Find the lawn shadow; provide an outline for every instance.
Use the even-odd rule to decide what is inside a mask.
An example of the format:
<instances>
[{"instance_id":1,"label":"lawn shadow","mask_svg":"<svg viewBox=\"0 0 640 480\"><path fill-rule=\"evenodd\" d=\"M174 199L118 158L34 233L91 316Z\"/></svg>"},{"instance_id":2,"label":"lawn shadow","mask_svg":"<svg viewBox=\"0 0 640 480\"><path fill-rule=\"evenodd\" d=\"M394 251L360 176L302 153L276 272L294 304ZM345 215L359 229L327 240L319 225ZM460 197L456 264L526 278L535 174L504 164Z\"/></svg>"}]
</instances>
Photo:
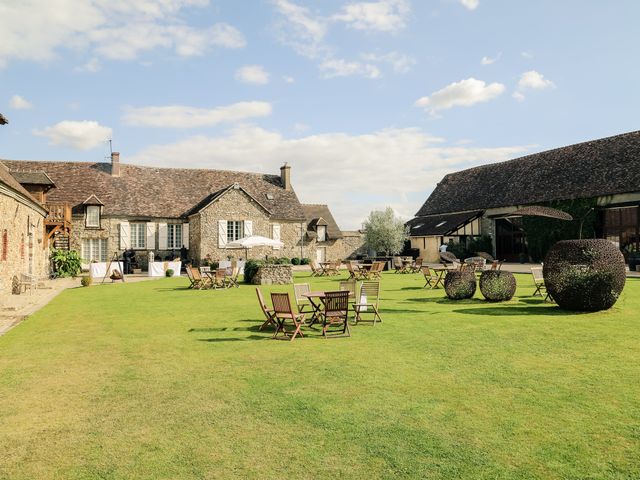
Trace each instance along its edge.
<instances>
[{"instance_id":1,"label":"lawn shadow","mask_svg":"<svg viewBox=\"0 0 640 480\"><path fill-rule=\"evenodd\" d=\"M247 331L258 332L263 322L257 322L254 320L241 320L244 322L252 322L254 325L246 327L213 327L191 328L187 331L190 333L217 332L228 332Z\"/></svg>"},{"instance_id":2,"label":"lawn shadow","mask_svg":"<svg viewBox=\"0 0 640 480\"><path fill-rule=\"evenodd\" d=\"M451 305L466 304L485 304L487 301L480 299L476 298L457 300L452 300L445 296L443 297L434 297L414 298L410 298L405 300L409 302L428 303L434 303Z\"/></svg>"},{"instance_id":3,"label":"lawn shadow","mask_svg":"<svg viewBox=\"0 0 640 480\"><path fill-rule=\"evenodd\" d=\"M486 316L533 316L537 315L546 316L572 316L584 314L586 312L573 312L564 310L549 304L545 305L525 305L488 306L483 308L473 308L452 310L453 312L462 314Z\"/></svg>"},{"instance_id":4,"label":"lawn shadow","mask_svg":"<svg viewBox=\"0 0 640 480\"><path fill-rule=\"evenodd\" d=\"M249 336L240 338L236 337L224 338L209 338L197 339L197 341L210 343L227 342L247 341L256 340L267 340L271 338L270 336L249 335Z\"/></svg>"}]
</instances>

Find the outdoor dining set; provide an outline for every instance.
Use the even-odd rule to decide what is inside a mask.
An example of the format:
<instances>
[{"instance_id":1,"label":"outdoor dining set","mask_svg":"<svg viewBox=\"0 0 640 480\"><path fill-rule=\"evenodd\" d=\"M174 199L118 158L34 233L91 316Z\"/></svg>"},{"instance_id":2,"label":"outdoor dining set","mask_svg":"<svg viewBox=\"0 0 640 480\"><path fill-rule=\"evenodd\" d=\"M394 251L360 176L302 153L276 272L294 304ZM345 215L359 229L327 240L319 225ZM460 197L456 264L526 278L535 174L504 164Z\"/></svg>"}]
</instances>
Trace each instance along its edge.
<instances>
[{"instance_id":1,"label":"outdoor dining set","mask_svg":"<svg viewBox=\"0 0 640 480\"><path fill-rule=\"evenodd\" d=\"M218 268L214 270L205 266L197 268L187 264L186 269L187 275L191 283L188 288L197 290L218 289L224 289L234 287L239 287L238 278L240 269L237 265L230 268Z\"/></svg>"},{"instance_id":2,"label":"outdoor dining set","mask_svg":"<svg viewBox=\"0 0 640 480\"><path fill-rule=\"evenodd\" d=\"M295 310L288 293L271 293L272 308L267 305L260 289L256 288L257 297L262 311L265 317L261 330L270 326L275 327L273 338L289 338L292 342L297 336L304 337L303 328L309 332L317 324L321 326L321 335L325 338L332 336L350 336L349 316L352 311L354 324L365 321L374 323L382 321L379 311L380 281L364 281L359 284L355 279L339 282L339 290L321 291L312 291L308 283L294 284Z\"/></svg>"}]
</instances>

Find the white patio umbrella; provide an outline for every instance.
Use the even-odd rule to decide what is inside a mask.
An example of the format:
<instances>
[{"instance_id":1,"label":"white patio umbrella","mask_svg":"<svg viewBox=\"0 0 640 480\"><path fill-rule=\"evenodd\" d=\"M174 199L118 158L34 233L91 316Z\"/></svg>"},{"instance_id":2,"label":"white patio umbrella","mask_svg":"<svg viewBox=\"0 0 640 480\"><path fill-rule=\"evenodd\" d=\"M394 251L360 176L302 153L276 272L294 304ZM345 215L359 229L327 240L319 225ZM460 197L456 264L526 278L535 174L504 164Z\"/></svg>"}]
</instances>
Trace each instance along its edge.
<instances>
[{"instance_id":1,"label":"white patio umbrella","mask_svg":"<svg viewBox=\"0 0 640 480\"><path fill-rule=\"evenodd\" d=\"M229 243L227 244L227 248L244 248L246 252L249 248L257 247L281 247L285 245L281 241L255 235L245 237Z\"/></svg>"}]
</instances>

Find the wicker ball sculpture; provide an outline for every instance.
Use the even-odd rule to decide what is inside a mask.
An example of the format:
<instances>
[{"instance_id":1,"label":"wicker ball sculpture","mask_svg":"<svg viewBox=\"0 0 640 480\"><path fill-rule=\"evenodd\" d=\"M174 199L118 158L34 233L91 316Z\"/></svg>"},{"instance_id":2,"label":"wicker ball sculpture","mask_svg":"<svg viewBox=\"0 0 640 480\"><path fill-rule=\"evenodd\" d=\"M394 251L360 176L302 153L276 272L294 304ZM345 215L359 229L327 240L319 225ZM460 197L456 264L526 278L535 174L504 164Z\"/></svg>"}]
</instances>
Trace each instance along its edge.
<instances>
[{"instance_id":1,"label":"wicker ball sculpture","mask_svg":"<svg viewBox=\"0 0 640 480\"><path fill-rule=\"evenodd\" d=\"M547 290L550 295L562 309L578 311L595 311L607 309L614 305L623 289L625 284L625 272L626 268L623 254L610 242L603 239L590 239L586 240L571 240L561 241L552 246L545 259L543 273Z\"/></svg>"},{"instance_id":2,"label":"wicker ball sculpture","mask_svg":"<svg viewBox=\"0 0 640 480\"><path fill-rule=\"evenodd\" d=\"M480 277L479 284L481 292L486 300L493 302L507 301L512 299L516 290L516 280L514 276L511 272L505 271L489 270L482 273Z\"/></svg>"},{"instance_id":3,"label":"wicker ball sculpture","mask_svg":"<svg viewBox=\"0 0 640 480\"><path fill-rule=\"evenodd\" d=\"M452 271L447 273L444 283L445 292L449 299L456 300L472 298L476 290L476 278L474 273L470 271Z\"/></svg>"}]
</instances>

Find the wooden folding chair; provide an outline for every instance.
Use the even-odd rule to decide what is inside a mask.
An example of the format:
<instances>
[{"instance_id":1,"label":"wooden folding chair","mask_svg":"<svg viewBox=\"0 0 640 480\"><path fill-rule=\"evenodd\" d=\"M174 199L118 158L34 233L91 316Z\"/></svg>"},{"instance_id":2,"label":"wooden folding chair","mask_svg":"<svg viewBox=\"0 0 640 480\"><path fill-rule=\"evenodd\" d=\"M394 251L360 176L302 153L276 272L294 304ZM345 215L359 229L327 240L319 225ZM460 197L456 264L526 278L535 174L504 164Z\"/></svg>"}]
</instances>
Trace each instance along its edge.
<instances>
[{"instance_id":1,"label":"wooden folding chair","mask_svg":"<svg viewBox=\"0 0 640 480\"><path fill-rule=\"evenodd\" d=\"M428 287L432 289L437 288L440 279L438 275L432 272L428 266L421 266L421 272L422 272L426 282L423 288L427 288Z\"/></svg>"},{"instance_id":2,"label":"wooden folding chair","mask_svg":"<svg viewBox=\"0 0 640 480\"><path fill-rule=\"evenodd\" d=\"M381 274L384 270L385 262L379 261L374 263L369 272L367 276L367 279L375 279L380 280L381 278Z\"/></svg>"},{"instance_id":3,"label":"wooden folding chair","mask_svg":"<svg viewBox=\"0 0 640 480\"><path fill-rule=\"evenodd\" d=\"M349 278L352 279L356 279L357 275L356 269L355 269L353 261L347 261L346 264L347 270L349 274Z\"/></svg>"},{"instance_id":4,"label":"wooden folding chair","mask_svg":"<svg viewBox=\"0 0 640 480\"><path fill-rule=\"evenodd\" d=\"M304 336L300 329L304 322L305 316L304 314L295 313L291 305L290 298L288 293L272 293L271 295L274 313L273 314L274 318L277 323L276 331L274 334L273 338L277 338L278 333L282 332L283 336L291 336L290 340L293 341L298 334L302 337ZM293 330L286 330L286 324L289 320L293 325Z\"/></svg>"},{"instance_id":5,"label":"wooden folding chair","mask_svg":"<svg viewBox=\"0 0 640 480\"><path fill-rule=\"evenodd\" d=\"M324 269L319 265L317 261L313 260L311 260L309 265L312 271L312 277L319 277L324 275Z\"/></svg>"},{"instance_id":6,"label":"wooden folding chair","mask_svg":"<svg viewBox=\"0 0 640 480\"><path fill-rule=\"evenodd\" d=\"M193 288L198 289L206 289L211 288L212 284L211 280L206 276L203 277L199 269L194 267L190 267L191 273L192 278L193 276Z\"/></svg>"},{"instance_id":7,"label":"wooden folding chair","mask_svg":"<svg viewBox=\"0 0 640 480\"><path fill-rule=\"evenodd\" d=\"M231 276L226 277L227 281L227 285L229 288L233 286L234 287L239 288L238 278L240 269L238 266L234 266L236 267L232 267L232 272Z\"/></svg>"},{"instance_id":8,"label":"wooden folding chair","mask_svg":"<svg viewBox=\"0 0 640 480\"><path fill-rule=\"evenodd\" d=\"M274 310L267 306L261 291L257 286L256 291L260 306L266 319L259 329L260 330L271 324L277 328L278 325L275 319L274 314Z\"/></svg>"},{"instance_id":9,"label":"wooden folding chair","mask_svg":"<svg viewBox=\"0 0 640 480\"><path fill-rule=\"evenodd\" d=\"M423 265L423 259L422 257L418 257L410 268L412 273L420 273Z\"/></svg>"},{"instance_id":10,"label":"wooden folding chair","mask_svg":"<svg viewBox=\"0 0 640 480\"><path fill-rule=\"evenodd\" d=\"M535 289L533 296L538 296L543 297L546 301L549 296L546 287L543 275L543 267L532 267L531 272L533 277Z\"/></svg>"},{"instance_id":11,"label":"wooden folding chair","mask_svg":"<svg viewBox=\"0 0 640 480\"><path fill-rule=\"evenodd\" d=\"M403 273L405 269L404 263L401 257L397 256L393 257L393 266L395 270L395 273Z\"/></svg>"},{"instance_id":12,"label":"wooden folding chair","mask_svg":"<svg viewBox=\"0 0 640 480\"><path fill-rule=\"evenodd\" d=\"M216 270L214 279L212 285L214 289L221 288L227 288L228 286L226 271L226 268L218 268Z\"/></svg>"},{"instance_id":13,"label":"wooden folding chair","mask_svg":"<svg viewBox=\"0 0 640 480\"><path fill-rule=\"evenodd\" d=\"M191 284L187 287L190 289L199 289L199 282L195 279L191 269L192 269L192 267L188 265L184 268L186 269L187 276Z\"/></svg>"},{"instance_id":14,"label":"wooden folding chair","mask_svg":"<svg viewBox=\"0 0 640 480\"><path fill-rule=\"evenodd\" d=\"M303 294L310 292L310 287L308 283L304 283L302 284L294 284L294 295L298 311L298 313L305 314L310 314L314 315L317 309L311 302L309 298Z\"/></svg>"},{"instance_id":15,"label":"wooden folding chair","mask_svg":"<svg viewBox=\"0 0 640 480\"><path fill-rule=\"evenodd\" d=\"M379 303L380 283L377 281L364 281L361 286L358 302L353 305L355 316L355 321L356 325L360 321L372 321L374 326L377 320L378 321L382 322L382 318L380 317L378 307ZM366 320L362 318L362 314L372 313L374 317L370 320Z\"/></svg>"},{"instance_id":16,"label":"wooden folding chair","mask_svg":"<svg viewBox=\"0 0 640 480\"><path fill-rule=\"evenodd\" d=\"M322 315L323 323L323 328L322 333L325 339L330 337L327 334L329 328L336 325L342 326L341 336L350 336L348 321L349 305L349 291L335 291L333 292L326 292L324 299L324 310Z\"/></svg>"}]
</instances>

